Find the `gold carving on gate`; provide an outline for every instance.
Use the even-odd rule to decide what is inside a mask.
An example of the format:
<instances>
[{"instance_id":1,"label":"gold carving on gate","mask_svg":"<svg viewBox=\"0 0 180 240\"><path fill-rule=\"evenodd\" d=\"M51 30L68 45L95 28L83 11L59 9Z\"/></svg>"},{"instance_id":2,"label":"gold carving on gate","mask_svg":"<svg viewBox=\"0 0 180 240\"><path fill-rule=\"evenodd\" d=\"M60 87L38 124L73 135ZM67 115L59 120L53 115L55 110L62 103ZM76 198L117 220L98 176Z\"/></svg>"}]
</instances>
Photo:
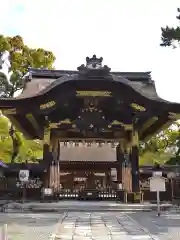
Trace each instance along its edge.
<instances>
[{"instance_id":1,"label":"gold carving on gate","mask_svg":"<svg viewBox=\"0 0 180 240\"><path fill-rule=\"evenodd\" d=\"M134 129L133 128L132 124L123 124L124 129L129 131L130 130Z\"/></svg>"},{"instance_id":2,"label":"gold carving on gate","mask_svg":"<svg viewBox=\"0 0 180 240\"><path fill-rule=\"evenodd\" d=\"M41 104L40 107L41 110L47 109L52 107L57 103L55 101L51 101L44 104Z\"/></svg>"},{"instance_id":3,"label":"gold carving on gate","mask_svg":"<svg viewBox=\"0 0 180 240\"><path fill-rule=\"evenodd\" d=\"M53 127L54 129L60 127L61 124L72 124L71 120L69 119L65 119L56 123L54 122L55 123L50 123L49 126L52 130ZM74 128L77 126L75 125L71 126Z\"/></svg>"},{"instance_id":4,"label":"gold carving on gate","mask_svg":"<svg viewBox=\"0 0 180 240\"><path fill-rule=\"evenodd\" d=\"M113 125L119 125L123 126L123 123L119 121L115 120L110 124Z\"/></svg>"},{"instance_id":5,"label":"gold carving on gate","mask_svg":"<svg viewBox=\"0 0 180 240\"><path fill-rule=\"evenodd\" d=\"M112 95L113 94L109 91L76 91L76 96L79 97L83 97L81 96L86 97L111 97Z\"/></svg>"},{"instance_id":6,"label":"gold carving on gate","mask_svg":"<svg viewBox=\"0 0 180 240\"><path fill-rule=\"evenodd\" d=\"M138 111L146 111L145 107L139 105L135 103L133 103L132 102L131 107Z\"/></svg>"},{"instance_id":7,"label":"gold carving on gate","mask_svg":"<svg viewBox=\"0 0 180 240\"><path fill-rule=\"evenodd\" d=\"M7 113L7 115L10 114L8 115L12 114L16 114L16 108L9 108L11 109L6 109L2 110L2 113L6 115Z\"/></svg>"},{"instance_id":8,"label":"gold carving on gate","mask_svg":"<svg viewBox=\"0 0 180 240\"><path fill-rule=\"evenodd\" d=\"M61 124L71 124L72 123L70 119L65 119L59 122Z\"/></svg>"},{"instance_id":9,"label":"gold carving on gate","mask_svg":"<svg viewBox=\"0 0 180 240\"><path fill-rule=\"evenodd\" d=\"M123 127L124 127L125 130L132 130L133 128L132 124L125 124L122 122L115 120L107 127L110 128L112 127L110 126L119 125Z\"/></svg>"},{"instance_id":10,"label":"gold carving on gate","mask_svg":"<svg viewBox=\"0 0 180 240\"><path fill-rule=\"evenodd\" d=\"M49 126L51 129L54 128L58 128L59 124L60 123L50 123Z\"/></svg>"}]
</instances>

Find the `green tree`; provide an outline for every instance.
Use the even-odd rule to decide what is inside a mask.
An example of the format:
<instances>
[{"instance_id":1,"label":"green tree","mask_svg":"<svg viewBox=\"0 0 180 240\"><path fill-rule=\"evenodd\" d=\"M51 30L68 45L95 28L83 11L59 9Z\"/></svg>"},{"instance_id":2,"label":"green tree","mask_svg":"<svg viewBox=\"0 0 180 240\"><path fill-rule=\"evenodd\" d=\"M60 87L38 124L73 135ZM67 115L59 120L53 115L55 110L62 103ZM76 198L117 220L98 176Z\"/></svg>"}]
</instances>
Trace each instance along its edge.
<instances>
[{"instance_id":1,"label":"green tree","mask_svg":"<svg viewBox=\"0 0 180 240\"><path fill-rule=\"evenodd\" d=\"M16 92L23 89L24 85L24 75L27 71L29 67L37 68L41 68L52 69L55 57L51 51L48 51L41 48L35 49L31 48L24 44L23 38L21 36L7 37L0 34L0 67L2 67L5 61L9 60L9 74L7 77L4 73L0 72L0 97L13 97ZM0 158L6 161L14 160L19 161L23 161L27 158L30 162L33 158L34 160L38 157L42 156L42 144L35 141L29 141L25 140L21 133L15 130L14 134L9 135L9 126L7 125L5 129L3 125L1 128L2 121L6 121L2 124L8 124L8 121L1 118L0 121L0 130L5 131L4 135L5 139L0 141Z\"/></svg>"},{"instance_id":2,"label":"green tree","mask_svg":"<svg viewBox=\"0 0 180 240\"><path fill-rule=\"evenodd\" d=\"M9 68L10 78L9 80L4 74L4 76L0 76L0 82L1 86L4 86L3 96L4 97L13 97L15 92L22 89L24 84L23 77L24 75L27 71L29 67L37 68L41 68L52 69L55 58L54 54L50 51L45 50L41 48L35 49L31 48L24 44L23 38L20 36L8 37L1 35L0 36L0 47L1 67L4 62L2 58L3 54L8 52L9 54L9 60L10 64Z\"/></svg>"},{"instance_id":3,"label":"green tree","mask_svg":"<svg viewBox=\"0 0 180 240\"><path fill-rule=\"evenodd\" d=\"M30 162L35 162L37 158L41 158L43 154L42 149L42 142L38 140L32 141L24 139L23 135L19 132L16 129L16 137L18 137L19 148L18 151L16 158L14 160L17 162L23 162L27 160ZM13 140L11 136L10 137L9 132L11 125L10 121L5 117L2 114L0 117L0 160L4 161L5 162L12 162L12 156L14 152L13 144Z\"/></svg>"},{"instance_id":4,"label":"green tree","mask_svg":"<svg viewBox=\"0 0 180 240\"><path fill-rule=\"evenodd\" d=\"M140 143L140 164L143 165L149 164L152 165L157 162L157 163L162 164L167 163L170 159L175 157L178 151L177 144L180 138L180 130L179 132L180 127L178 123L175 123L170 127L162 131L158 134L157 135L152 137L149 141Z\"/></svg>"},{"instance_id":5,"label":"green tree","mask_svg":"<svg viewBox=\"0 0 180 240\"><path fill-rule=\"evenodd\" d=\"M179 21L179 26L173 27L166 26L164 29L162 26L161 31L162 29L161 39L162 41L160 45L163 46L171 46L175 47L177 46L173 43L177 42L180 43L180 23ZM177 9L178 15L176 17L180 22L180 8Z\"/></svg>"},{"instance_id":6,"label":"green tree","mask_svg":"<svg viewBox=\"0 0 180 240\"><path fill-rule=\"evenodd\" d=\"M172 27L166 26L165 28L161 28L162 32L161 37L161 43L160 45L164 47L171 46L174 48L176 48L178 43L179 45L180 43L180 8L178 8L177 11L177 15L176 17L179 22L177 26L176 27ZM179 130L177 132L176 141L174 146L175 152L174 157L173 155L167 163L170 164L180 164L180 128L178 125Z\"/></svg>"}]
</instances>

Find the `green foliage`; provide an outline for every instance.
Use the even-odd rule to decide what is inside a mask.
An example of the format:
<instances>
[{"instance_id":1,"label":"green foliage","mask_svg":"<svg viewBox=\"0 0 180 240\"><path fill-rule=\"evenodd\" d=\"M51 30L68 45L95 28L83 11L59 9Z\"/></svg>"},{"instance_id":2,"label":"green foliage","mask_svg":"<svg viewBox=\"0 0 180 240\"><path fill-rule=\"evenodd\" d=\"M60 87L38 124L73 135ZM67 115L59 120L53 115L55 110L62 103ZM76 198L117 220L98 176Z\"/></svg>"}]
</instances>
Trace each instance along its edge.
<instances>
[{"instance_id":1,"label":"green foliage","mask_svg":"<svg viewBox=\"0 0 180 240\"><path fill-rule=\"evenodd\" d=\"M173 44L174 42L175 41L176 41L180 43L180 26L174 27L176 28L167 26L165 28L161 28L162 31L161 38L162 41L160 45L163 46L170 46L177 47ZM178 13L178 16L176 17L179 21L180 19L180 8L177 9Z\"/></svg>"},{"instance_id":2,"label":"green foliage","mask_svg":"<svg viewBox=\"0 0 180 240\"><path fill-rule=\"evenodd\" d=\"M177 154L180 155L180 130L179 132L180 127L178 123L176 123L169 128L162 131L157 135L152 137L149 141L140 144L140 163L141 165L145 165L147 164L152 165L156 162L160 164L167 164L170 160L170 159L174 158ZM179 141L179 146L178 144Z\"/></svg>"},{"instance_id":3,"label":"green foliage","mask_svg":"<svg viewBox=\"0 0 180 240\"><path fill-rule=\"evenodd\" d=\"M154 165L155 163L159 163L161 165L165 164L172 156L172 154L168 152L163 153L148 151L146 152L142 155L141 154L140 159L139 161L140 165Z\"/></svg>"},{"instance_id":4,"label":"green foliage","mask_svg":"<svg viewBox=\"0 0 180 240\"><path fill-rule=\"evenodd\" d=\"M10 55L10 58L9 58L11 66L8 71L12 74L10 78L10 85L5 77L2 80L0 76L0 82L5 88L3 95L3 97L13 97L15 92L23 88L23 76L27 71L29 67L40 68L46 68L51 69L53 68L53 64L55 60L55 57L51 51L48 51L41 48L35 49L33 49L25 45L21 36L7 37L0 35L0 57L6 51L8 51Z\"/></svg>"},{"instance_id":5,"label":"green foliage","mask_svg":"<svg viewBox=\"0 0 180 240\"><path fill-rule=\"evenodd\" d=\"M24 80L23 76L27 71L29 67L38 68L45 68L52 69L55 57L51 51L48 51L41 48L35 49L31 48L24 44L23 38L21 36L7 37L0 34L0 59L7 50L9 53L9 59L10 63L9 74L10 79L8 79L6 75L0 72L0 97L13 97L15 93L19 90L23 89L24 85ZM42 146L41 142L33 141L29 141L25 140L21 133L16 131L15 136L10 137L9 132L8 119L0 116L0 133L1 137L0 144L0 159L6 162L12 161L12 156L16 156L16 161L21 162L27 160L34 161L38 158L42 157ZM3 61L0 62L0 68L4 62Z\"/></svg>"},{"instance_id":6,"label":"green foliage","mask_svg":"<svg viewBox=\"0 0 180 240\"><path fill-rule=\"evenodd\" d=\"M15 160L17 162L23 162L27 160L30 162L35 162L37 158L43 157L42 156L42 145L41 141L32 141L24 139L22 133L16 131L16 137L20 146L18 155ZM3 116L1 116L0 119L0 160L4 161L5 162L11 162L11 160L13 152L13 143L12 139L9 134L9 130L10 124L9 120Z\"/></svg>"}]
</instances>

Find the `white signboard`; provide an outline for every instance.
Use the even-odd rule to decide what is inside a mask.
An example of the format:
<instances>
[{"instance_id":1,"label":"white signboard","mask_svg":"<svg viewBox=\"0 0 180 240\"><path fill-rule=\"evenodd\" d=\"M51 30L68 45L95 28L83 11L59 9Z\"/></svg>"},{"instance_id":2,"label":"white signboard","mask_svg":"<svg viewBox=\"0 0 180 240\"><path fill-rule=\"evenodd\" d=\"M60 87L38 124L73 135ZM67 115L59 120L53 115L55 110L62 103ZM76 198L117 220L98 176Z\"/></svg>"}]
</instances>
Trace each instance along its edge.
<instances>
[{"instance_id":1,"label":"white signboard","mask_svg":"<svg viewBox=\"0 0 180 240\"><path fill-rule=\"evenodd\" d=\"M158 171L154 172L153 173L153 177L162 177L162 172Z\"/></svg>"},{"instance_id":2,"label":"white signboard","mask_svg":"<svg viewBox=\"0 0 180 240\"><path fill-rule=\"evenodd\" d=\"M83 177L75 177L74 180L75 181L79 182L86 181L87 178Z\"/></svg>"},{"instance_id":3,"label":"white signboard","mask_svg":"<svg viewBox=\"0 0 180 240\"><path fill-rule=\"evenodd\" d=\"M153 192L162 192L166 191L165 182L165 178L159 177L153 177L151 178L150 179L150 191Z\"/></svg>"},{"instance_id":4,"label":"white signboard","mask_svg":"<svg viewBox=\"0 0 180 240\"><path fill-rule=\"evenodd\" d=\"M95 176L105 176L105 173L100 173L96 172L98 173L94 173Z\"/></svg>"},{"instance_id":5,"label":"white signboard","mask_svg":"<svg viewBox=\"0 0 180 240\"><path fill-rule=\"evenodd\" d=\"M167 174L167 178L170 179L174 179L176 177L176 173L174 172L170 172Z\"/></svg>"},{"instance_id":6,"label":"white signboard","mask_svg":"<svg viewBox=\"0 0 180 240\"><path fill-rule=\"evenodd\" d=\"M49 196L53 195L52 194L52 189L50 188L45 188L44 191L44 195Z\"/></svg>"},{"instance_id":7,"label":"white signboard","mask_svg":"<svg viewBox=\"0 0 180 240\"><path fill-rule=\"evenodd\" d=\"M20 170L19 173L19 180L23 182L24 180L24 182L27 181L28 181L29 177L29 170Z\"/></svg>"},{"instance_id":8,"label":"white signboard","mask_svg":"<svg viewBox=\"0 0 180 240\"><path fill-rule=\"evenodd\" d=\"M119 183L118 185L118 189L122 190L123 188L122 183Z\"/></svg>"},{"instance_id":9,"label":"white signboard","mask_svg":"<svg viewBox=\"0 0 180 240\"><path fill-rule=\"evenodd\" d=\"M115 168L111 168L111 178L113 181L117 181L117 169Z\"/></svg>"}]
</instances>

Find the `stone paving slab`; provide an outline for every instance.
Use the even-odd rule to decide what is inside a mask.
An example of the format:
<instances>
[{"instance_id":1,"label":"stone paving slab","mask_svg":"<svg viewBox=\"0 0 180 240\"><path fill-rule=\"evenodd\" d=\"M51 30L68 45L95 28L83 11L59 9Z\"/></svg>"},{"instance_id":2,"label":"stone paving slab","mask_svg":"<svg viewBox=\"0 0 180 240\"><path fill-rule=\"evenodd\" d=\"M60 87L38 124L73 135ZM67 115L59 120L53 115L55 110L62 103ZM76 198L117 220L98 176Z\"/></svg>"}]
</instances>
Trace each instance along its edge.
<instances>
[{"instance_id":1,"label":"stone paving slab","mask_svg":"<svg viewBox=\"0 0 180 240\"><path fill-rule=\"evenodd\" d=\"M159 218L156 213L157 212L152 212L147 214L143 213L134 213L130 214L131 219L132 218L140 224L141 224L141 226L147 229L152 235L157 237L158 240L179 240L180 238L180 213L179 213L172 211L168 211L160 214L162 215Z\"/></svg>"},{"instance_id":2,"label":"stone paving slab","mask_svg":"<svg viewBox=\"0 0 180 240\"><path fill-rule=\"evenodd\" d=\"M8 240L61 240L61 239L65 240L69 239L74 240L107 240L105 239L112 240L180 240L180 214L175 213L172 211L162 213L161 217L157 217L155 212L146 213L138 212L127 213L119 212L81 212L78 211L74 212L65 212L64 214L54 213L38 214L30 213L32 214L16 213L0 213L0 230L4 223L8 225L8 234L9 232ZM1 234L0 239L1 240Z\"/></svg>"},{"instance_id":3,"label":"stone paving slab","mask_svg":"<svg viewBox=\"0 0 180 240\"><path fill-rule=\"evenodd\" d=\"M4 224L7 224L8 238L8 240L49 240L51 235L55 230L56 224L60 222L63 217L63 215L51 214L23 214L25 213L18 214L14 214L0 213L0 240L2 240L2 236L1 231L2 229Z\"/></svg>"},{"instance_id":4,"label":"stone paving slab","mask_svg":"<svg viewBox=\"0 0 180 240\"><path fill-rule=\"evenodd\" d=\"M142 228L139 224L133 221L129 216L124 213L119 214L111 213L88 213L70 212L66 214L66 215L63 221L58 225L54 238L54 240L59 240L63 239L64 240L68 239L79 240L89 240L87 239L96 240L114 240L118 239L127 240L149 240L153 239L146 230Z\"/></svg>"}]
</instances>

